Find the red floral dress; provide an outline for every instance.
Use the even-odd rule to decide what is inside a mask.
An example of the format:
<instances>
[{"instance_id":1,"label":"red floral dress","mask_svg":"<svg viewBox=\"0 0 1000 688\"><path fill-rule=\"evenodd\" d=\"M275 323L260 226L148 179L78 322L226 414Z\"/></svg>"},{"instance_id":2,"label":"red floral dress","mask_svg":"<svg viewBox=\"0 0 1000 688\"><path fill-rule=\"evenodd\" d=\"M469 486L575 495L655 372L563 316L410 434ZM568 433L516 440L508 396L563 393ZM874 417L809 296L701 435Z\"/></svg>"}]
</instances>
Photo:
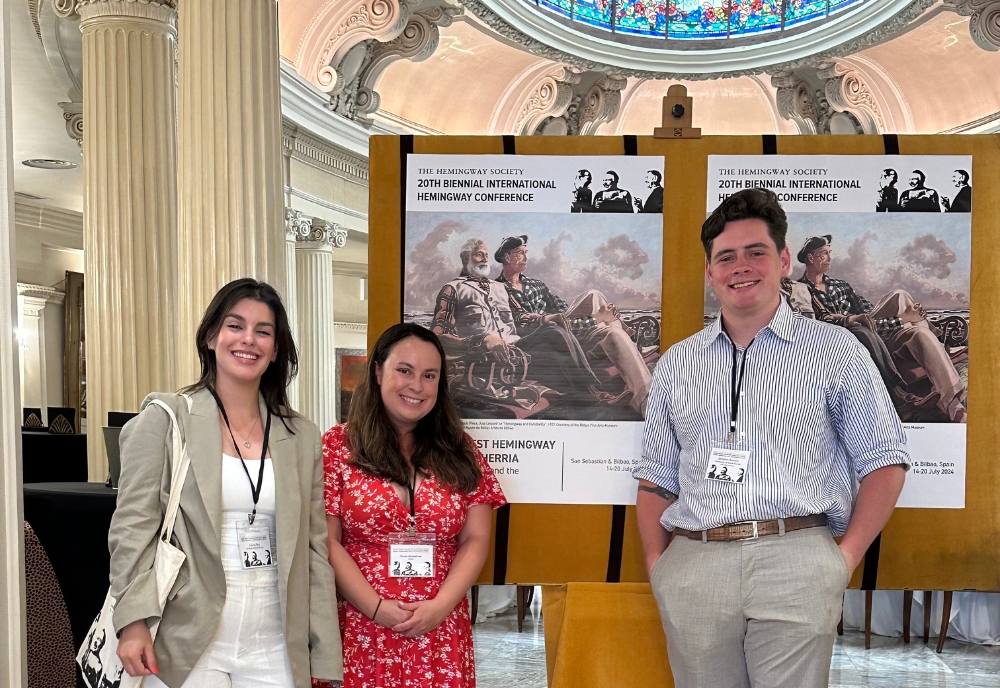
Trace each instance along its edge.
<instances>
[{"instance_id":1,"label":"red floral dress","mask_svg":"<svg viewBox=\"0 0 1000 688\"><path fill-rule=\"evenodd\" d=\"M374 477L352 466L344 425L327 430L322 440L325 471L325 497L327 514L341 518L343 545L380 597L411 602L435 598L457 553L457 538L465 522L469 506L489 503L495 508L507 504L499 484L483 455L475 450L483 476L474 492L467 494L454 491L429 476L420 482L415 493L417 531L437 533L435 578L393 578L388 576L388 535L407 531L410 514L388 480ZM338 594L338 608L344 652L344 688L475 688L475 666L468 602L464 598L438 628L417 638L409 638L376 624Z\"/></svg>"}]
</instances>

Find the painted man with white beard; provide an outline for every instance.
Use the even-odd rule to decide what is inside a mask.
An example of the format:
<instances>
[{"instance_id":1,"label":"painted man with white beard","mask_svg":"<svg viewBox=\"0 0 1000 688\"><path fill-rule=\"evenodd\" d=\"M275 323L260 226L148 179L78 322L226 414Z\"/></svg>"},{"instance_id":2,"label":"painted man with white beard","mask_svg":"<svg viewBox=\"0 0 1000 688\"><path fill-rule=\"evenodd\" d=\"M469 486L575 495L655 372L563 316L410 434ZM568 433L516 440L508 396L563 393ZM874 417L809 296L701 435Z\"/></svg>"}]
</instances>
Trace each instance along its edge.
<instances>
[{"instance_id":1,"label":"painted man with white beard","mask_svg":"<svg viewBox=\"0 0 1000 688\"><path fill-rule=\"evenodd\" d=\"M530 356L529 378L561 394L564 401L573 405L594 405L598 400L599 384L578 341L571 332L558 325L547 326L523 337L518 336L507 289L503 284L489 279L489 252L484 240L473 238L463 244L460 255L463 267L459 277L446 283L438 294L431 328L439 337L447 353L461 356L488 354L500 363L509 363L517 349Z\"/></svg>"}]
</instances>

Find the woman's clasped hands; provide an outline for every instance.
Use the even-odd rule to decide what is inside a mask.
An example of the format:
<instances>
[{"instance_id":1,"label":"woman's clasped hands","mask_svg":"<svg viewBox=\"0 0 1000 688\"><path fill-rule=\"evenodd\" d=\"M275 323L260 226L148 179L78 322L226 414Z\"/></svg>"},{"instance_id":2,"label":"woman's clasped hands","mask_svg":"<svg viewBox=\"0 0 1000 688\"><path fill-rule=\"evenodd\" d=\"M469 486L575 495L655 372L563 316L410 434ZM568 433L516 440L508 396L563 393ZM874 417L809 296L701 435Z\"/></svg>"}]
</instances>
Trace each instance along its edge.
<instances>
[{"instance_id":1,"label":"woman's clasped hands","mask_svg":"<svg viewBox=\"0 0 1000 688\"><path fill-rule=\"evenodd\" d=\"M436 598L428 600L409 603L400 603L399 608L411 614L409 619L393 627L393 630L401 634L405 637L414 638L425 634L438 628L453 609L442 603Z\"/></svg>"},{"instance_id":2,"label":"woman's clasped hands","mask_svg":"<svg viewBox=\"0 0 1000 688\"><path fill-rule=\"evenodd\" d=\"M396 600L387 599L382 602L373 620L378 625L389 628L405 637L415 638L434 630L442 623L451 611L434 599L409 603Z\"/></svg>"}]
</instances>

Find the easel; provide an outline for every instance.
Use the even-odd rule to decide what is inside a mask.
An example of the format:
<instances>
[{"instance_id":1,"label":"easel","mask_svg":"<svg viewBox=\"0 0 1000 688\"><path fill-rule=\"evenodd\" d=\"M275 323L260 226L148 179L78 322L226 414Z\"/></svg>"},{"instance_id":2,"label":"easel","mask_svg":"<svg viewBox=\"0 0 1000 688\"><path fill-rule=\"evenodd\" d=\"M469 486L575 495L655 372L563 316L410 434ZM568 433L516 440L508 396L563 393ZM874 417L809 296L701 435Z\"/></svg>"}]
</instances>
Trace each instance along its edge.
<instances>
[{"instance_id":1,"label":"easel","mask_svg":"<svg viewBox=\"0 0 1000 688\"><path fill-rule=\"evenodd\" d=\"M687 95L686 87L679 84L669 86L667 94L662 101L662 126L654 129L653 137L659 139L669 138L682 139L701 139L701 128L692 128L693 104L693 98Z\"/></svg>"}]
</instances>

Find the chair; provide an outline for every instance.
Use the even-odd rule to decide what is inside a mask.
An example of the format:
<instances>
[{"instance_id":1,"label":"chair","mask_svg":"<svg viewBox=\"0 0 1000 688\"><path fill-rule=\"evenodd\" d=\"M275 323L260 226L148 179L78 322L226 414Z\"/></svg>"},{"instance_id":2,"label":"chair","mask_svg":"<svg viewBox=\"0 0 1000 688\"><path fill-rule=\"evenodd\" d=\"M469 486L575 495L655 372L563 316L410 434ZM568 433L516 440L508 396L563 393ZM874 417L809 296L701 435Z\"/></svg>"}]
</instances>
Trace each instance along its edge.
<instances>
[{"instance_id":1,"label":"chair","mask_svg":"<svg viewBox=\"0 0 1000 688\"><path fill-rule=\"evenodd\" d=\"M74 642L68 613L62 592L48 556L29 524L24 521L26 618L27 688L75 688L77 679Z\"/></svg>"},{"instance_id":2,"label":"chair","mask_svg":"<svg viewBox=\"0 0 1000 688\"><path fill-rule=\"evenodd\" d=\"M941 626L936 650L937 654L942 652L950 623L950 615L953 599L953 591L944 591L944 595ZM904 643L910 643L910 625L913 590L905 590L903 608L903 637ZM923 604L924 614L924 623L923 642L928 644L931 621L931 615L933 591L925 591Z\"/></svg>"},{"instance_id":3,"label":"chair","mask_svg":"<svg viewBox=\"0 0 1000 688\"><path fill-rule=\"evenodd\" d=\"M529 586L517 585L517 612L518 632L523 632L523 623L527 610L530 606L533 600L534 590L534 586Z\"/></svg>"}]
</instances>

